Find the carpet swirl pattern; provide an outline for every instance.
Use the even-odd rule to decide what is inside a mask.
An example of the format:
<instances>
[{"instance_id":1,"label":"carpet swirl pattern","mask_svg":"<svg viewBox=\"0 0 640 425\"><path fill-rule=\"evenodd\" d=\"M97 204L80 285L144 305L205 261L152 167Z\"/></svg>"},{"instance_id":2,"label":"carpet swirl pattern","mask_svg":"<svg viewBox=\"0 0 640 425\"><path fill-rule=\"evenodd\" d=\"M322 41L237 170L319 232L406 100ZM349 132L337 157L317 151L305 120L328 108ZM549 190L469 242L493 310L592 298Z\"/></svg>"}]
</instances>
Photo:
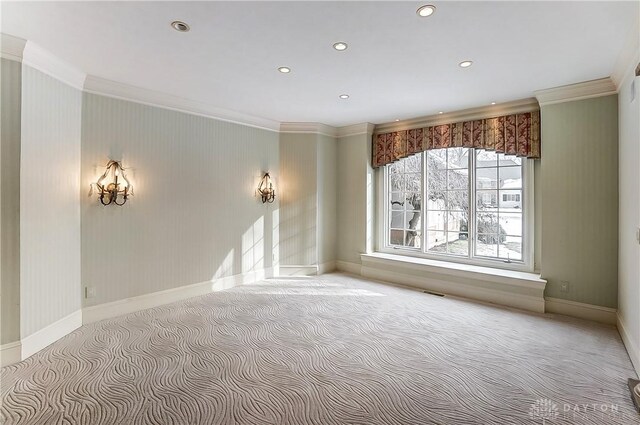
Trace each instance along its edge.
<instances>
[{"instance_id":1,"label":"carpet swirl pattern","mask_svg":"<svg viewBox=\"0 0 640 425\"><path fill-rule=\"evenodd\" d=\"M541 424L640 424L629 396L625 379L636 376L615 327L557 316L530 314L376 283L338 273L317 277L266 281L86 325L24 361L2 369L0 422L7 424L293 424L310 425Z\"/></svg>"}]
</instances>

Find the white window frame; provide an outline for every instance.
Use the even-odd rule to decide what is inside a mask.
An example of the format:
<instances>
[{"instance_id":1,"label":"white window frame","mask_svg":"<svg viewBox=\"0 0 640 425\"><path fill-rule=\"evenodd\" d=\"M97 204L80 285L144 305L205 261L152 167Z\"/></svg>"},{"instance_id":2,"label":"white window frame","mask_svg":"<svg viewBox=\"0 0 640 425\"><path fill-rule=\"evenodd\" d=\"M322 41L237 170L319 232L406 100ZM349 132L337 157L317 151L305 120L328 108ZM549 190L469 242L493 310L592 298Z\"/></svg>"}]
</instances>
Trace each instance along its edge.
<instances>
[{"instance_id":1,"label":"white window frame","mask_svg":"<svg viewBox=\"0 0 640 425\"><path fill-rule=\"evenodd\" d=\"M522 206L524 223L523 228L522 261L498 259L483 257L464 257L443 253L434 253L424 252L422 247L416 248L390 245L387 225L389 221L389 210L387 206L389 202L389 180L386 166L379 167L376 172L377 199L376 218L377 216L376 251L385 253L457 263L528 272L534 272L534 168L533 159L522 158ZM423 201L421 226L423 244L426 237L426 175L426 152L422 152L422 188L421 192ZM469 183L470 202L476 207L475 180L475 164L476 158L475 149L470 148ZM469 228L469 249L472 253L475 248L475 229ZM475 226L475 217L469 220L469 225Z\"/></svg>"}]
</instances>

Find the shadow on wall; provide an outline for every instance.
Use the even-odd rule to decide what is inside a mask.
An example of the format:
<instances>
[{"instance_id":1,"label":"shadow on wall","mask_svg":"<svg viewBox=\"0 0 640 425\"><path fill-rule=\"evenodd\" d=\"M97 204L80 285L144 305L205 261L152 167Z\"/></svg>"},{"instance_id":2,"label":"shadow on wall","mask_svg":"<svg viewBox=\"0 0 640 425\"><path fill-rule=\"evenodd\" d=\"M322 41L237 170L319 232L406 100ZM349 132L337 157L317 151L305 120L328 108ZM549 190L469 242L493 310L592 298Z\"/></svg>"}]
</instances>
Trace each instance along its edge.
<instances>
[{"instance_id":1,"label":"shadow on wall","mask_svg":"<svg viewBox=\"0 0 640 425\"><path fill-rule=\"evenodd\" d=\"M278 203L263 204L258 196L241 198L237 207L216 207L216 194L224 199L239 198L230 193L207 194L198 196L174 192L169 204L161 194L151 192L162 188L161 184L146 185L135 179L136 195L123 207L100 205L96 192L83 203L83 210L85 251L83 280L85 285L95 286L96 297L85 299L85 307L242 274L262 278L278 261L280 223ZM253 182L247 182L246 186L253 186Z\"/></svg>"},{"instance_id":2,"label":"shadow on wall","mask_svg":"<svg viewBox=\"0 0 640 425\"><path fill-rule=\"evenodd\" d=\"M264 221L265 223L264 216L257 219L253 225L249 227L242 237L242 250L241 263L240 267L243 273L251 271L259 270L264 268L264 238L265 230Z\"/></svg>"},{"instance_id":3,"label":"shadow on wall","mask_svg":"<svg viewBox=\"0 0 640 425\"><path fill-rule=\"evenodd\" d=\"M280 229L278 225L267 225L266 223L270 221L266 214L267 220L264 215L260 217L242 234L240 249L231 248L211 277L211 280L216 280L222 278L231 276L242 273L255 272L260 272L266 268L273 267L276 258L273 254L278 248L278 244L271 244L271 249L265 245L265 234L269 232L275 233ZM277 217L278 213L277 210L271 215ZM220 260L214 260L214 266Z\"/></svg>"},{"instance_id":4,"label":"shadow on wall","mask_svg":"<svg viewBox=\"0 0 640 425\"><path fill-rule=\"evenodd\" d=\"M211 267L210 280L215 280L236 275L254 272L260 273L267 269L271 268L276 264L279 245L279 208L255 218L252 223L242 233L241 237L232 242L232 246L223 258L213 252L219 252L219 245L216 244L208 263Z\"/></svg>"}]
</instances>

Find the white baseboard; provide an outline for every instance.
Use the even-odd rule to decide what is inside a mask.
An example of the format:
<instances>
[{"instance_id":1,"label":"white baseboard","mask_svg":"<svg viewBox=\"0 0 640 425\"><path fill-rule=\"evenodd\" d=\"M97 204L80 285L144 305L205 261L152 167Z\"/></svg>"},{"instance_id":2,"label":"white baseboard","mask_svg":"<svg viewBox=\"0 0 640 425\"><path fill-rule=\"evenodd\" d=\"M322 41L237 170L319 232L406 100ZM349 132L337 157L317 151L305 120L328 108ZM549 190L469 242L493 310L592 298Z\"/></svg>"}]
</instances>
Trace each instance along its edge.
<instances>
[{"instance_id":1,"label":"white baseboard","mask_svg":"<svg viewBox=\"0 0 640 425\"><path fill-rule=\"evenodd\" d=\"M20 341L15 341L10 343L4 344L0 346L0 367L4 367L11 364L18 362L22 360L21 354L22 350Z\"/></svg>"},{"instance_id":2,"label":"white baseboard","mask_svg":"<svg viewBox=\"0 0 640 425\"><path fill-rule=\"evenodd\" d=\"M632 339L627 330L622 319L618 313L617 316L617 327L635 370L638 377L640 377L640 347L637 342Z\"/></svg>"},{"instance_id":3,"label":"white baseboard","mask_svg":"<svg viewBox=\"0 0 640 425\"><path fill-rule=\"evenodd\" d=\"M336 260L336 268L337 270L357 275L361 275L361 265L355 263L343 261L338 260L337 262Z\"/></svg>"},{"instance_id":4,"label":"white baseboard","mask_svg":"<svg viewBox=\"0 0 640 425\"><path fill-rule=\"evenodd\" d=\"M23 360L29 357L44 348L70 333L81 326L83 322L83 313L81 309L76 311L61 319L21 339L21 359Z\"/></svg>"},{"instance_id":5,"label":"white baseboard","mask_svg":"<svg viewBox=\"0 0 640 425\"><path fill-rule=\"evenodd\" d=\"M320 263L318 266L318 273L319 275L331 272L336 270L336 261L328 261L330 262Z\"/></svg>"},{"instance_id":6,"label":"white baseboard","mask_svg":"<svg viewBox=\"0 0 640 425\"><path fill-rule=\"evenodd\" d=\"M279 272L278 276L308 276L315 275L319 274L319 266L315 265L279 265Z\"/></svg>"},{"instance_id":7,"label":"white baseboard","mask_svg":"<svg viewBox=\"0 0 640 425\"><path fill-rule=\"evenodd\" d=\"M97 321L189 298L262 280L273 276L273 268L264 269L190 285L102 304L83 308L18 341L0 346L0 366L5 366L27 358L83 325Z\"/></svg>"},{"instance_id":8,"label":"white baseboard","mask_svg":"<svg viewBox=\"0 0 640 425\"><path fill-rule=\"evenodd\" d=\"M237 286L251 283L268 278L273 276L273 269L269 268L257 271L253 271L199 283L124 299L83 308L83 324L86 324L146 309L209 293L231 288Z\"/></svg>"},{"instance_id":9,"label":"white baseboard","mask_svg":"<svg viewBox=\"0 0 640 425\"><path fill-rule=\"evenodd\" d=\"M617 324L617 311L616 309L604 307L555 298L545 297L545 313L551 313L564 315L613 325Z\"/></svg>"}]
</instances>

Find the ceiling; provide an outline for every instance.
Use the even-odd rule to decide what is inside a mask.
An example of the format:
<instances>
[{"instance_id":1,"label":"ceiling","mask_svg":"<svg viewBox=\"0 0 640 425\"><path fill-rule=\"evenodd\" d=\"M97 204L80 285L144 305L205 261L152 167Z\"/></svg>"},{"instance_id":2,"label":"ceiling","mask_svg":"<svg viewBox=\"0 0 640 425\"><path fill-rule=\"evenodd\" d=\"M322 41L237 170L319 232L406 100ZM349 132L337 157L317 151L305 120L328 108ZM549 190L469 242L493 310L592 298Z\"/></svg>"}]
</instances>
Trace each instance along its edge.
<instances>
[{"instance_id":1,"label":"ceiling","mask_svg":"<svg viewBox=\"0 0 640 425\"><path fill-rule=\"evenodd\" d=\"M431 2L423 2L92 2L2 2L2 32L33 41L88 74L205 103L233 111L282 122L321 122L335 127L364 122L380 123L531 97L534 91L609 76L628 36L638 22L639 2ZM438 10L429 18L419 18L415 10L424 3L434 4ZM170 22L181 19L192 27L190 32L180 33L171 28ZM331 48L335 41L347 41L349 48L342 53ZM276 70L280 65L292 68L291 74L281 74ZM473 66L463 69L457 63L473 59ZM346 101L338 98L344 92L351 96Z\"/></svg>"}]
</instances>

